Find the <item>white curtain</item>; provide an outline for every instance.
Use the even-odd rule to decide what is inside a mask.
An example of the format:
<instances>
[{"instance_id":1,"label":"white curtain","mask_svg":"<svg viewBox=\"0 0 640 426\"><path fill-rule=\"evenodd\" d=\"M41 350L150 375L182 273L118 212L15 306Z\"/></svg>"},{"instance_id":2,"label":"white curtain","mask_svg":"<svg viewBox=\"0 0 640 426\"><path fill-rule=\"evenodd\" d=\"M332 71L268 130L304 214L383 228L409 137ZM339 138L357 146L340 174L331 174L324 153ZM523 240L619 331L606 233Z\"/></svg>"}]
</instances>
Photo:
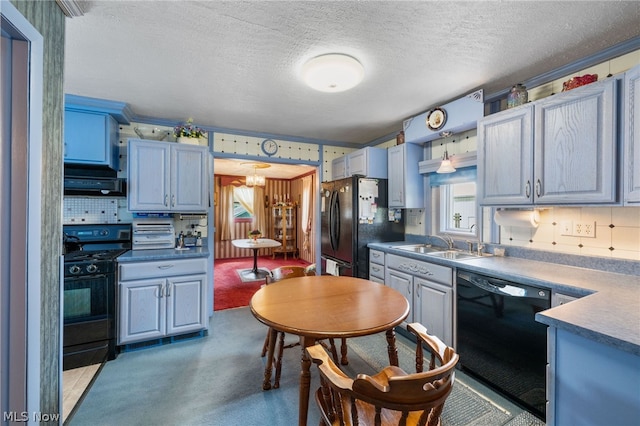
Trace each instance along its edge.
<instances>
[{"instance_id":1,"label":"white curtain","mask_svg":"<svg viewBox=\"0 0 640 426\"><path fill-rule=\"evenodd\" d=\"M234 185L226 185L221 187L220 205L221 223L221 240L231 240L235 239L234 224Z\"/></svg>"},{"instance_id":2,"label":"white curtain","mask_svg":"<svg viewBox=\"0 0 640 426\"><path fill-rule=\"evenodd\" d=\"M254 202L253 198L254 196L254 192L253 188L251 188L244 186L234 187L234 194L235 198L241 205L249 214L253 215L254 209Z\"/></svg>"},{"instance_id":3,"label":"white curtain","mask_svg":"<svg viewBox=\"0 0 640 426\"><path fill-rule=\"evenodd\" d=\"M267 233L266 222L265 203L264 205L265 193L264 187L256 186L253 187L252 214L253 214L252 229L257 229L261 231L263 237L268 237Z\"/></svg>"},{"instance_id":4,"label":"white curtain","mask_svg":"<svg viewBox=\"0 0 640 426\"><path fill-rule=\"evenodd\" d=\"M313 201L312 195L313 181L313 175L309 175L302 178L302 187L301 210L301 222L303 233L303 238L302 247L305 252L310 252L310 243L309 239L312 223Z\"/></svg>"}]
</instances>

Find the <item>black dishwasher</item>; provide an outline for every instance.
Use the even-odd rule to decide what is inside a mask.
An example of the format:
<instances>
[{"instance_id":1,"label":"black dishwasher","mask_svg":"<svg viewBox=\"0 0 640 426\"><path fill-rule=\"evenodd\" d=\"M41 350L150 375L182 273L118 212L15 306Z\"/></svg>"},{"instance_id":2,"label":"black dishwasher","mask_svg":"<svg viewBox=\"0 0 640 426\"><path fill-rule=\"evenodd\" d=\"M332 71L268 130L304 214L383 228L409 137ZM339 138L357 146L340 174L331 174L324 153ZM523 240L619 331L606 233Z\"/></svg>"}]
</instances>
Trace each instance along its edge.
<instances>
[{"instance_id":1,"label":"black dishwasher","mask_svg":"<svg viewBox=\"0 0 640 426\"><path fill-rule=\"evenodd\" d=\"M458 269L456 302L457 322L457 340L456 349L460 356L459 367L464 371L483 382L545 421L546 395L546 325L536 322L535 313L551 308L551 293L549 289L519 284Z\"/></svg>"}]
</instances>

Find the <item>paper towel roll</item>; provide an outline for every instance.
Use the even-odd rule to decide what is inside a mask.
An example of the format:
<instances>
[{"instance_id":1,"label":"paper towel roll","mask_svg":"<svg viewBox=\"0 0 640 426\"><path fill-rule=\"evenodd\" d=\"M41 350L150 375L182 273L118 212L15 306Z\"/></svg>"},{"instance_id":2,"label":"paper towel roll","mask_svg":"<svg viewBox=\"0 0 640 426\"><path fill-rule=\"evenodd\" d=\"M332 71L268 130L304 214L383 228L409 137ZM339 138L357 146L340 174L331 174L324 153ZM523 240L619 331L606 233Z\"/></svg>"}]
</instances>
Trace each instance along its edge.
<instances>
[{"instance_id":1,"label":"paper towel roll","mask_svg":"<svg viewBox=\"0 0 640 426\"><path fill-rule=\"evenodd\" d=\"M537 228L539 223L539 215L538 211L512 210L497 210L494 215L494 221L501 226L509 226L531 228Z\"/></svg>"}]
</instances>

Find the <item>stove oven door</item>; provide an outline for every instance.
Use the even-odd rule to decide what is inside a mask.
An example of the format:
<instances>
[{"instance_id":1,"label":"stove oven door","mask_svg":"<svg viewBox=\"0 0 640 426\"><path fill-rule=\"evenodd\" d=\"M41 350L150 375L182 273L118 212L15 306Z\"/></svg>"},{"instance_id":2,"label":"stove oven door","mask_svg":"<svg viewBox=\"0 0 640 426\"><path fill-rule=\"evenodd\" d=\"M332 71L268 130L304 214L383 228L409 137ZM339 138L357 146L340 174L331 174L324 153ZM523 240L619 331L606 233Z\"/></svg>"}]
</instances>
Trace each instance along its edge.
<instances>
[{"instance_id":1,"label":"stove oven door","mask_svg":"<svg viewBox=\"0 0 640 426\"><path fill-rule=\"evenodd\" d=\"M107 358L111 359L115 357L115 322L114 318L115 306L115 286L114 277L110 274L102 274L98 275L65 278L64 283L63 312L64 321L63 342L63 370L104 362Z\"/></svg>"}]
</instances>

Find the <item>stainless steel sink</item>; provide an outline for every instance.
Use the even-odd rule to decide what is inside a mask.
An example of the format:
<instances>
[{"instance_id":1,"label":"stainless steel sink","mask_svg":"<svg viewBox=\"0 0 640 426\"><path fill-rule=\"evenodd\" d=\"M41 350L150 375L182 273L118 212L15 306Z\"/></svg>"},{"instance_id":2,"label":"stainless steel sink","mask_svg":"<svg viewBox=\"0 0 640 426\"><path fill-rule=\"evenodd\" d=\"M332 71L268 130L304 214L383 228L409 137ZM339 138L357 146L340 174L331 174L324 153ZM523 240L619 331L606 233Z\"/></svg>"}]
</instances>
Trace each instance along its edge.
<instances>
[{"instance_id":1,"label":"stainless steel sink","mask_svg":"<svg viewBox=\"0 0 640 426\"><path fill-rule=\"evenodd\" d=\"M408 251L416 253L429 254L434 252L438 252L442 250L441 248L435 247L428 245L420 244L422 245L408 245L396 246L392 246L392 248L397 249Z\"/></svg>"},{"instance_id":2,"label":"stainless steel sink","mask_svg":"<svg viewBox=\"0 0 640 426\"><path fill-rule=\"evenodd\" d=\"M428 253L426 254L430 256L443 258L447 259L458 260L474 258L478 258L479 256L474 254L453 250L447 250L445 251L437 251Z\"/></svg>"}]
</instances>

